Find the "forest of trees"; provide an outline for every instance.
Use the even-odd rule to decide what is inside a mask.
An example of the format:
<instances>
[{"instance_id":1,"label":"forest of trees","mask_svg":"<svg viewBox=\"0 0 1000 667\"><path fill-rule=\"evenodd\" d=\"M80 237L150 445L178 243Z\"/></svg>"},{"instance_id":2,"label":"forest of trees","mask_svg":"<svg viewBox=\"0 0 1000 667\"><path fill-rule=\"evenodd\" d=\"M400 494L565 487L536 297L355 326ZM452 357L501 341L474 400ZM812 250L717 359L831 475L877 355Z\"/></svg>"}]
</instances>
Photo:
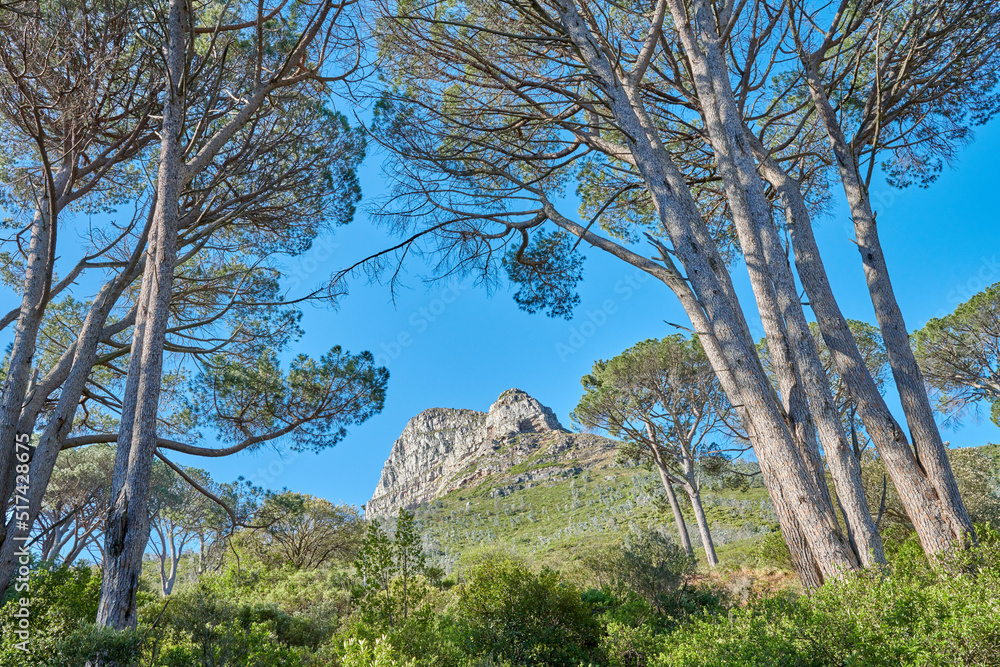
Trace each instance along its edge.
<instances>
[{"instance_id":1,"label":"forest of trees","mask_svg":"<svg viewBox=\"0 0 1000 667\"><path fill-rule=\"evenodd\" d=\"M1000 4L973 0L760 0L540 1L242 0L0 0L0 277L18 305L0 318L7 344L0 395L0 591L4 591L3 656L13 664L330 664L688 664L714 644L719 665L790 656L788 664L892 663L904 653L913 664L984 664L997 658L997 537L988 522L998 489L986 469L948 452L938 421L955 424L987 405L1000 425L998 286L994 285L910 335L883 250L873 186L927 187L1000 109ZM225 457L269 447L299 452L329 449L384 408L390 376L368 351L300 354L302 307L334 307L351 281L365 276L394 292L412 257L422 257L435 278L469 275L488 289L506 281L525 312L572 318L586 254L613 257L665 285L685 311L684 334L638 342L585 375L574 421L622 441L620 455L657 473L680 543L643 531L590 557L583 581L499 555L467 563L452 577L427 560L414 518L403 512L388 533L354 509L309 496L218 480L175 456ZM807 595L747 613L711 582L698 582L684 510L690 504L707 571L721 565L701 499L703 474L723 471L740 484L732 459L752 454L781 532L780 549ZM362 215L359 170L367 155L381 164L386 194L364 211L393 235L375 254L349 253L314 290L291 291L286 260ZM813 227L834 202L847 208L874 322L848 320L832 286ZM879 604L918 607L946 609L907 645L902 626L875 638ZM17 583L34 579L39 637L30 659L17 652ZM725 651L784 624L803 631L729 663ZM836 610L853 605L871 622L851 628ZM299 586L318 601L308 615L293 603ZM729 645L715 620L734 613ZM766 337L755 341L749 322L759 319ZM748 279L750 298L738 296L737 280ZM876 656L854 645L889 646Z\"/></svg>"}]
</instances>

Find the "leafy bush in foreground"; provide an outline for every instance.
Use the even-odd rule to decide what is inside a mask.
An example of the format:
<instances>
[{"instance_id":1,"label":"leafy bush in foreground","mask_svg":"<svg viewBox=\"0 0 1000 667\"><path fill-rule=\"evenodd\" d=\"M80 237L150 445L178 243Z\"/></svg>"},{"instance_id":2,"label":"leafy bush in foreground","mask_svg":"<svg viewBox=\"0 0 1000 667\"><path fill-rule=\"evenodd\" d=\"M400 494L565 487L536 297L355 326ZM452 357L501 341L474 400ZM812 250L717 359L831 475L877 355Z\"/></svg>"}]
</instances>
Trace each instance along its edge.
<instances>
[{"instance_id":1,"label":"leafy bush in foreground","mask_svg":"<svg viewBox=\"0 0 1000 667\"><path fill-rule=\"evenodd\" d=\"M870 571L828 583L810 597L779 596L760 600L726 614L696 617L663 639L662 653L648 664L658 667L728 666L925 665L1000 665L1000 534L985 526L979 530L981 547L953 556L947 562L930 567L918 556L918 546L906 545L894 556L891 572Z\"/></svg>"}]
</instances>

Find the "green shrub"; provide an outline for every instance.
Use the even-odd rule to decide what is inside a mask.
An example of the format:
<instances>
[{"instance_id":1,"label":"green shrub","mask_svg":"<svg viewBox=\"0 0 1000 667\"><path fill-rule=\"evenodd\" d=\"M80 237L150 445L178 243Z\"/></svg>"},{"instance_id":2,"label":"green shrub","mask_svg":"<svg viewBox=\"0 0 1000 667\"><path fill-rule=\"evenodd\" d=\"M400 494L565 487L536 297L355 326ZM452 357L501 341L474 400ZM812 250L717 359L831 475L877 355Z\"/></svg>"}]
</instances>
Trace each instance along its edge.
<instances>
[{"instance_id":1,"label":"green shrub","mask_svg":"<svg viewBox=\"0 0 1000 667\"><path fill-rule=\"evenodd\" d=\"M953 554L946 562L930 567L913 540L894 549L890 572L868 571L829 582L809 597L779 596L760 600L726 615L703 615L683 624L666 638L663 653L650 665L677 667L689 665L761 665L869 665L873 666L924 665L1000 665L1000 539L994 529L981 527L979 548Z\"/></svg>"},{"instance_id":2,"label":"green shrub","mask_svg":"<svg viewBox=\"0 0 1000 667\"><path fill-rule=\"evenodd\" d=\"M151 664L167 667L185 667L198 665L271 667L301 665L303 658L321 645L332 634L327 624L306 616L290 614L270 604L234 602L221 596L213 587L212 579L208 579L197 587L173 596L167 604L149 605L143 610L143 625L149 627L156 623L155 630L150 632L148 651Z\"/></svg>"},{"instance_id":3,"label":"green shrub","mask_svg":"<svg viewBox=\"0 0 1000 667\"><path fill-rule=\"evenodd\" d=\"M602 638L602 645L603 653L607 656L609 667L647 667L652 659L656 658L662 650L663 642L663 636L654 634L652 626L648 624L635 627L617 622L612 620L605 628L605 634Z\"/></svg>"},{"instance_id":4,"label":"green shrub","mask_svg":"<svg viewBox=\"0 0 1000 667\"><path fill-rule=\"evenodd\" d=\"M466 582L459 587L459 597L456 605L457 623L462 627L468 655L505 659L516 665L562 666L573 667L598 657L600 626L576 588L562 582L557 572L547 569L536 574L522 561L505 554L495 554L482 558L469 569Z\"/></svg>"},{"instance_id":5,"label":"green shrub","mask_svg":"<svg viewBox=\"0 0 1000 667\"><path fill-rule=\"evenodd\" d=\"M751 564L760 567L774 567L791 572L795 571L790 552L783 536L779 530L762 536L755 541L751 551Z\"/></svg>"},{"instance_id":6,"label":"green shrub","mask_svg":"<svg viewBox=\"0 0 1000 667\"><path fill-rule=\"evenodd\" d=\"M620 597L632 592L643 597L660 613L677 607L681 600L686 582L695 569L695 561L685 553L682 547L668 537L654 531L631 536L619 545L591 553L585 560L586 565L594 572L600 582Z\"/></svg>"},{"instance_id":7,"label":"green shrub","mask_svg":"<svg viewBox=\"0 0 1000 667\"><path fill-rule=\"evenodd\" d=\"M0 611L0 663L6 667L83 667L89 659L126 667L138 660L139 636L136 632L119 632L94 625L100 590L100 575L87 566L54 565L48 561L30 565L27 590L18 592L14 586L9 588ZM29 598L29 638L23 645L28 651L18 649L17 620L14 615L20 608L20 597ZM140 600L149 600L148 592L140 590Z\"/></svg>"},{"instance_id":8,"label":"green shrub","mask_svg":"<svg viewBox=\"0 0 1000 667\"><path fill-rule=\"evenodd\" d=\"M202 634L184 640L169 642L156 651L155 659L151 664L162 667L302 667L303 657L307 652L286 646L276 641L275 636L264 623L253 623L248 627L238 622L229 621L210 627L206 626Z\"/></svg>"}]
</instances>

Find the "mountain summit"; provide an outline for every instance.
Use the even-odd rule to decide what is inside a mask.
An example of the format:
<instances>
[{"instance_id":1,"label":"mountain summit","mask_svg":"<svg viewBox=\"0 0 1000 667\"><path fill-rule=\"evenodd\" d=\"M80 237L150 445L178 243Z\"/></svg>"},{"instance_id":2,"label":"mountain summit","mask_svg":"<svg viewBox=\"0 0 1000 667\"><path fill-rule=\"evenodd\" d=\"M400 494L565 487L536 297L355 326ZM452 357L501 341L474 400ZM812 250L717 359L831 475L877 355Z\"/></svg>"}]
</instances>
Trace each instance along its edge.
<instances>
[{"instance_id":1,"label":"mountain summit","mask_svg":"<svg viewBox=\"0 0 1000 667\"><path fill-rule=\"evenodd\" d=\"M368 517L383 517L393 514L399 507L412 508L458 489L492 483L494 495L504 495L514 489L578 472L581 467L591 468L609 464L614 458L614 442L594 435L571 433L562 427L553 411L522 390L510 389L501 394L487 412L462 409L431 408L411 418L394 444L374 493L366 508Z\"/></svg>"}]
</instances>

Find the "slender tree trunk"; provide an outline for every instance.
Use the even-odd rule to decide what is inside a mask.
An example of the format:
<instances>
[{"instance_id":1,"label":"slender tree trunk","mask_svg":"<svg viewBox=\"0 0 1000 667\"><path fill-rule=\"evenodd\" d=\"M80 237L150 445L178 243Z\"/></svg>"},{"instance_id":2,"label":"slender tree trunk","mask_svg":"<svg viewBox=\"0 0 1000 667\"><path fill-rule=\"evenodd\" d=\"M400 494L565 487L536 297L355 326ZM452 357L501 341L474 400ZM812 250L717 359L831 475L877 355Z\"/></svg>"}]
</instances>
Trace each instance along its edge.
<instances>
[{"instance_id":1,"label":"slender tree trunk","mask_svg":"<svg viewBox=\"0 0 1000 667\"><path fill-rule=\"evenodd\" d=\"M682 547L688 556L694 557L694 554L690 538L683 515L672 484L665 469L657 462L657 467L665 493L671 506Z\"/></svg>"},{"instance_id":2,"label":"slender tree trunk","mask_svg":"<svg viewBox=\"0 0 1000 667\"><path fill-rule=\"evenodd\" d=\"M706 558L710 568L715 567L719 562L711 535L710 530L701 501L700 490L689 480L686 489L691 501L699 531L703 547L706 553Z\"/></svg>"},{"instance_id":3,"label":"slender tree trunk","mask_svg":"<svg viewBox=\"0 0 1000 667\"><path fill-rule=\"evenodd\" d=\"M728 71L715 28L716 17L704 1L695 0L695 26L688 23L686 11L676 0L671 0L670 5L693 70L703 117L713 145L713 152L726 192L766 334L773 367L786 397L800 385L808 399L808 406L801 413L809 415L825 451L838 494L843 501L845 518L862 547L858 562L867 565L884 562L881 540L868 509L860 472L860 464L852 454L798 296L793 277L773 221L770 204L764 194L764 185L743 134L743 121L730 84ZM814 438L805 440L807 460L813 470L825 502L832 506L818 449Z\"/></svg>"},{"instance_id":4,"label":"slender tree trunk","mask_svg":"<svg viewBox=\"0 0 1000 667\"><path fill-rule=\"evenodd\" d=\"M827 97L816 65L811 63L806 72L812 98L830 139L843 186L851 212L870 296L886 349L893 377L912 437L917 463L930 481L935 494L938 513L947 526L948 533L944 541L936 536L920 536L925 548L931 553L950 548L952 540L963 544L976 536L960 494L933 413L921 373L913 355L908 332L892 287L866 185L859 173L856 159L837 121L836 114Z\"/></svg>"},{"instance_id":5,"label":"slender tree trunk","mask_svg":"<svg viewBox=\"0 0 1000 667\"><path fill-rule=\"evenodd\" d=\"M15 443L21 421L22 408L29 384L38 335L49 296L55 252L58 201L70 182L73 166L67 158L53 177L50 191L48 185L33 218L22 292L22 300L9 358L7 376L4 381L0 403L0 497L5 505L13 490L15 478L13 467Z\"/></svg>"},{"instance_id":6,"label":"slender tree trunk","mask_svg":"<svg viewBox=\"0 0 1000 667\"><path fill-rule=\"evenodd\" d=\"M82 552L88 545L90 543L92 534L98 528L97 524L93 524L83 535L78 537L72 549L67 555L65 561L67 564L71 564L77 560Z\"/></svg>"},{"instance_id":7,"label":"slender tree trunk","mask_svg":"<svg viewBox=\"0 0 1000 667\"><path fill-rule=\"evenodd\" d=\"M45 537L42 542L39 556L42 561L47 561L51 559L51 553L56 542L56 535L59 528L55 526Z\"/></svg>"},{"instance_id":8,"label":"slender tree trunk","mask_svg":"<svg viewBox=\"0 0 1000 667\"><path fill-rule=\"evenodd\" d=\"M180 558L182 553L184 543L182 542L179 548L176 546L174 532L172 528L165 537L161 535L162 554L160 560L161 597L166 597L170 595L175 582ZM166 570L166 562L169 562L169 572Z\"/></svg>"},{"instance_id":9,"label":"slender tree trunk","mask_svg":"<svg viewBox=\"0 0 1000 667\"><path fill-rule=\"evenodd\" d=\"M664 490L672 509L681 543L687 555L693 558L694 554L684 518L657 441L656 434L651 421L646 420L645 425L651 445L650 450Z\"/></svg>"},{"instance_id":10,"label":"slender tree trunk","mask_svg":"<svg viewBox=\"0 0 1000 667\"><path fill-rule=\"evenodd\" d=\"M185 0L170 0L167 27L166 57L168 78L161 131L161 147L158 169L156 209L140 294L125 390L112 485L112 503L107 522L103 580L97 620L99 624L118 629L135 627L137 619L136 594L143 555L149 536L148 505L150 476L156 441L156 418L162 379L163 356L177 248L178 205L184 180L182 132L185 105L183 84L187 47L187 5Z\"/></svg>"}]
</instances>

